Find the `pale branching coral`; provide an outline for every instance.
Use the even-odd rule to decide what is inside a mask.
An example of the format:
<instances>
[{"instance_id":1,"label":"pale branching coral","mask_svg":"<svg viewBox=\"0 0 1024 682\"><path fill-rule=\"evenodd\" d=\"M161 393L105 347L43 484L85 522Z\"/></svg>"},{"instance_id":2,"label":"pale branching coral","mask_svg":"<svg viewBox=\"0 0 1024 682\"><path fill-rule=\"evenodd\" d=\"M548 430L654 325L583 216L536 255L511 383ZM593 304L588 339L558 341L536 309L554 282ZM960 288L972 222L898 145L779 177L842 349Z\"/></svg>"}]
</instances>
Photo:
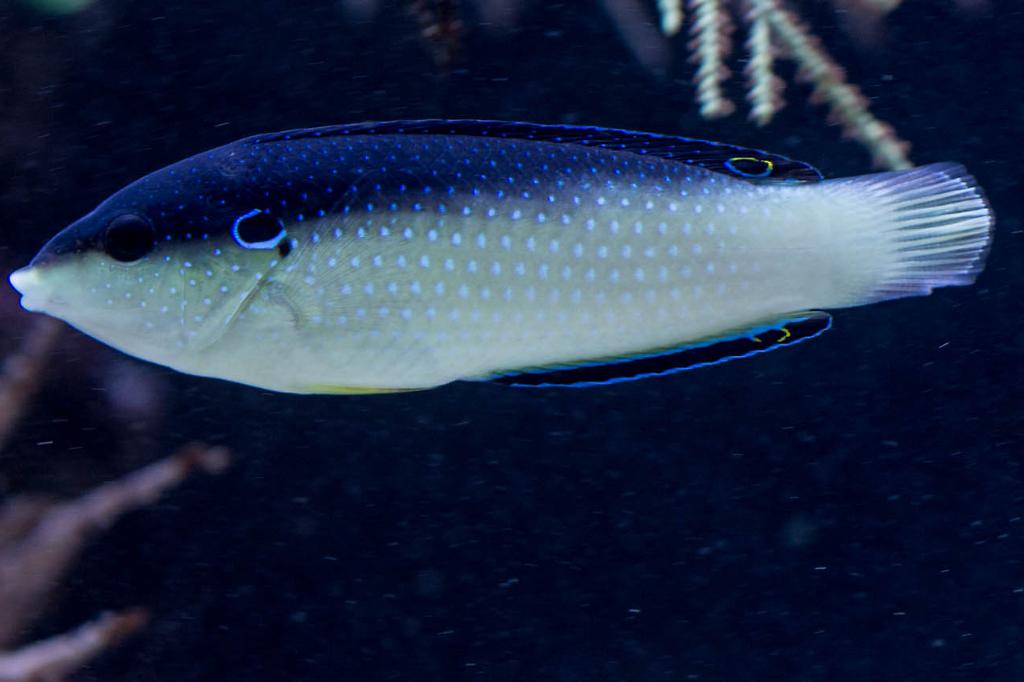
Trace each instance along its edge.
<instances>
[{"instance_id":1,"label":"pale branching coral","mask_svg":"<svg viewBox=\"0 0 1024 682\"><path fill-rule=\"evenodd\" d=\"M827 104L831 121L841 126L845 134L866 146L878 166L893 169L910 168L909 145L898 137L893 128L873 115L859 89L847 81L843 70L786 0L601 0L601 5L637 61L658 76L667 72L672 58L668 41L689 25L689 59L697 64L694 79L700 116L710 119L730 115L737 108L726 93L733 47L732 35L734 24L741 23L746 31L744 72L746 77L750 119L760 126L769 123L782 108L784 83L773 70L777 58L789 59L797 64L799 77L812 85L813 101ZM458 4L449 0L407 0L421 26L421 32L438 63L449 66L457 50L463 26ZM830 0L850 33L866 46L879 40L882 20L906 0ZM487 28L508 29L524 14L530 0L472 0L480 23ZM352 18L364 21L374 16L383 4L382 0L341 0L341 5ZM988 7L989 0L951 0L965 13L980 11ZM660 32L651 20L651 4L657 8ZM797 7L796 0L787 1Z\"/></svg>"},{"instance_id":2,"label":"pale branching coral","mask_svg":"<svg viewBox=\"0 0 1024 682\"><path fill-rule=\"evenodd\" d=\"M799 77L809 82L813 89L813 99L828 104L831 119L842 127L845 133L868 147L877 165L893 169L906 168L911 165L907 155L908 144L898 138L893 128L870 113L866 99L856 87L847 82L844 71L823 47L820 41L782 0L689 0L692 39L689 44L691 58L698 66L695 76L696 96L702 117L713 118L728 115L735 108L724 92L723 85L730 75L727 63L732 50L730 35L733 17L737 16L746 26L748 98L750 105L750 118L759 125L766 125L782 107L783 82L774 72L773 64L777 55L793 60L797 64ZM683 22L682 5L671 0L662 0L658 3L663 31L668 35L675 33ZM895 9L900 0L858 0L856 4L859 12L880 15Z\"/></svg>"},{"instance_id":3,"label":"pale branching coral","mask_svg":"<svg viewBox=\"0 0 1024 682\"><path fill-rule=\"evenodd\" d=\"M658 8L661 19L661 28L664 34L670 36L674 35L679 32L683 25L684 17L683 0L658 0Z\"/></svg>"},{"instance_id":4,"label":"pale branching coral","mask_svg":"<svg viewBox=\"0 0 1024 682\"><path fill-rule=\"evenodd\" d=\"M871 151L876 165L892 169L910 168L911 164L907 155L909 145L898 137L891 126L875 117L869 110L867 100L857 88L846 81L844 71L826 52L817 38L803 25L795 14L782 8L778 0L760 0L767 8L769 25L786 52L798 64L800 76L812 84L815 99L825 102L829 107L832 120L842 126L845 133L860 142Z\"/></svg>"},{"instance_id":5,"label":"pale branching coral","mask_svg":"<svg viewBox=\"0 0 1024 682\"><path fill-rule=\"evenodd\" d=\"M784 85L781 79L775 75L773 68L775 48L772 43L770 20L768 14L769 4L761 0L750 0L750 6L746 19L749 25L749 32L746 45L749 53L749 59L745 70L748 78L749 88L748 97L751 107L750 117L759 125L766 125L782 107L782 93Z\"/></svg>"},{"instance_id":6,"label":"pale branching coral","mask_svg":"<svg viewBox=\"0 0 1024 682\"><path fill-rule=\"evenodd\" d=\"M728 14L723 9L723 0L692 0L693 17L692 38L690 42L691 58L697 65L695 80L701 115L706 118L714 118L731 114L735 107L722 93L722 84L730 75L730 71L724 62L731 50L730 35L732 28Z\"/></svg>"},{"instance_id":7,"label":"pale branching coral","mask_svg":"<svg viewBox=\"0 0 1024 682\"><path fill-rule=\"evenodd\" d=\"M845 134L868 148L877 166L893 169L910 168L909 145L898 137L893 128L873 115L859 89L846 80L845 72L796 12L797 0L601 0L602 7L636 60L649 71L660 76L668 71L671 63L670 39L683 31L689 21L689 57L696 65L694 80L700 116L710 119L730 115L736 108L726 92L733 49L732 35L735 23L744 25L745 71L750 119L760 126L769 123L782 108L784 84L773 69L777 59L784 58L796 63L799 78L811 84L813 101L828 105L831 121L841 126ZM407 0L420 22L422 34L440 64L449 65L463 27L458 3L448 0ZM907 0L830 0L848 30L864 46L880 39L882 20ZM483 27L507 30L523 15L532 0L470 0ZM376 15L384 0L341 0L341 5L352 18L364 21ZM989 0L949 0L966 13L988 8ZM657 8L659 22L652 22L652 6Z\"/></svg>"}]
</instances>

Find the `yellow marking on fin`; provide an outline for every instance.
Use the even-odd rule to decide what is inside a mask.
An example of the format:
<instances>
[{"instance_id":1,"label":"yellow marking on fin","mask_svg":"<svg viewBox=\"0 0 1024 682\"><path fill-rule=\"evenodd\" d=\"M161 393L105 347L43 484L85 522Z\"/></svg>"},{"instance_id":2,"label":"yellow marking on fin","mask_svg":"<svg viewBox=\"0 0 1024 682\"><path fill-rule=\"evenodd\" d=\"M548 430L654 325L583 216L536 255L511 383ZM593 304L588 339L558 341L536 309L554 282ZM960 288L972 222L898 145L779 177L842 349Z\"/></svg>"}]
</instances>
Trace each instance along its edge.
<instances>
[{"instance_id":1,"label":"yellow marking on fin","mask_svg":"<svg viewBox=\"0 0 1024 682\"><path fill-rule=\"evenodd\" d=\"M792 334L786 325L779 328L784 334L776 343L783 343L792 337Z\"/></svg>"},{"instance_id":2,"label":"yellow marking on fin","mask_svg":"<svg viewBox=\"0 0 1024 682\"><path fill-rule=\"evenodd\" d=\"M301 388L305 392L315 394L346 395L358 395L381 394L410 392L424 390L417 388L397 388L375 387L355 387L312 384Z\"/></svg>"},{"instance_id":3,"label":"yellow marking on fin","mask_svg":"<svg viewBox=\"0 0 1024 682\"><path fill-rule=\"evenodd\" d=\"M774 169L774 162L770 160L757 157L733 157L730 161L751 161L760 162L766 164L769 169Z\"/></svg>"},{"instance_id":4,"label":"yellow marking on fin","mask_svg":"<svg viewBox=\"0 0 1024 682\"><path fill-rule=\"evenodd\" d=\"M726 163L726 167L738 174L742 176L754 178L764 178L770 176L774 169L774 163L771 159L766 159L755 157L748 156L744 157L731 157ZM764 164L765 170L759 173L745 173L735 166L735 162L741 162L746 161Z\"/></svg>"}]
</instances>

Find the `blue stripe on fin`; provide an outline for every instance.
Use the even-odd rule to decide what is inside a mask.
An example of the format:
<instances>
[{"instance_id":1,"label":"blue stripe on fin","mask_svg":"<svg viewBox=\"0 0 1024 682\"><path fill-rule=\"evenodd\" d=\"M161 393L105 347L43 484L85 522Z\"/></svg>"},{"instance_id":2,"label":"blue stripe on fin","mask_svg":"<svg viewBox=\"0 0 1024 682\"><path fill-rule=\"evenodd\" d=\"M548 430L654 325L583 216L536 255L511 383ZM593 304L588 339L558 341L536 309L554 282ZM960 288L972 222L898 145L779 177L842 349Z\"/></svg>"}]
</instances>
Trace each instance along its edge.
<instances>
[{"instance_id":1,"label":"blue stripe on fin","mask_svg":"<svg viewBox=\"0 0 1024 682\"><path fill-rule=\"evenodd\" d=\"M520 371L502 372L487 379L491 381L517 387L585 387L603 385L667 375L751 356L799 343L819 336L831 327L831 316L824 312L814 311L788 318L771 325L763 325L749 329L738 335L713 339L653 353Z\"/></svg>"},{"instance_id":2,"label":"blue stripe on fin","mask_svg":"<svg viewBox=\"0 0 1024 682\"><path fill-rule=\"evenodd\" d=\"M663 158L748 180L815 182L822 179L821 173L810 164L766 151L699 139L598 127L538 124L504 121L427 119L360 123L291 130L254 136L241 141L259 144L291 140L366 135L448 135L490 138L527 140L595 147Z\"/></svg>"}]
</instances>

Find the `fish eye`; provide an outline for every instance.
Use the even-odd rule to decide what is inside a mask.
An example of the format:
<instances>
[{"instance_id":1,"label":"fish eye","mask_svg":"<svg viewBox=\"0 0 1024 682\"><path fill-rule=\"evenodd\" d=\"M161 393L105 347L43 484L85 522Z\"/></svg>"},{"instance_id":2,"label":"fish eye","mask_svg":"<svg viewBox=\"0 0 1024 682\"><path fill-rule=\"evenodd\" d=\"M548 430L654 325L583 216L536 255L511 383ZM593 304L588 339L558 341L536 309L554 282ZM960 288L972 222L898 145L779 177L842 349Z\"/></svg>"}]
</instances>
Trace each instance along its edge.
<instances>
[{"instance_id":1,"label":"fish eye","mask_svg":"<svg viewBox=\"0 0 1024 682\"><path fill-rule=\"evenodd\" d=\"M237 243L244 248L253 249L268 249L276 247L286 233L281 222L269 214L258 209L254 209L236 218L232 227L232 236Z\"/></svg>"},{"instance_id":2,"label":"fish eye","mask_svg":"<svg viewBox=\"0 0 1024 682\"><path fill-rule=\"evenodd\" d=\"M152 226L146 219L134 214L124 214L113 219L108 225L103 235L102 244L105 253L115 260L126 263L137 261L152 251L156 244L155 232Z\"/></svg>"}]
</instances>

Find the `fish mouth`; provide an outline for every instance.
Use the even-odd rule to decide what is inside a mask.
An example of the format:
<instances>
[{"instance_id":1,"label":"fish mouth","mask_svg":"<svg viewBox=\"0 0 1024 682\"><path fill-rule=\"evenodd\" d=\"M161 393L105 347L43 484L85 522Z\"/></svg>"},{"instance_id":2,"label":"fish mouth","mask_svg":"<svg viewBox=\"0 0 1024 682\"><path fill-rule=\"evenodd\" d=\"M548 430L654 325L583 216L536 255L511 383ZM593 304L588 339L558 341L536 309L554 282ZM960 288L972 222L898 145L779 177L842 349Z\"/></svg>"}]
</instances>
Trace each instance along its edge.
<instances>
[{"instance_id":1,"label":"fish mouth","mask_svg":"<svg viewBox=\"0 0 1024 682\"><path fill-rule=\"evenodd\" d=\"M66 307L68 301L52 292L52 283L47 283L44 276L46 268L31 264L10 274L8 279L12 287L21 294L21 306L27 311L51 313L57 308Z\"/></svg>"},{"instance_id":2,"label":"fish mouth","mask_svg":"<svg viewBox=\"0 0 1024 682\"><path fill-rule=\"evenodd\" d=\"M21 294L21 304L24 309L34 312L42 311L48 297L42 294L44 287L40 278L39 268L29 266L20 269L10 274L9 281L13 288Z\"/></svg>"}]
</instances>

